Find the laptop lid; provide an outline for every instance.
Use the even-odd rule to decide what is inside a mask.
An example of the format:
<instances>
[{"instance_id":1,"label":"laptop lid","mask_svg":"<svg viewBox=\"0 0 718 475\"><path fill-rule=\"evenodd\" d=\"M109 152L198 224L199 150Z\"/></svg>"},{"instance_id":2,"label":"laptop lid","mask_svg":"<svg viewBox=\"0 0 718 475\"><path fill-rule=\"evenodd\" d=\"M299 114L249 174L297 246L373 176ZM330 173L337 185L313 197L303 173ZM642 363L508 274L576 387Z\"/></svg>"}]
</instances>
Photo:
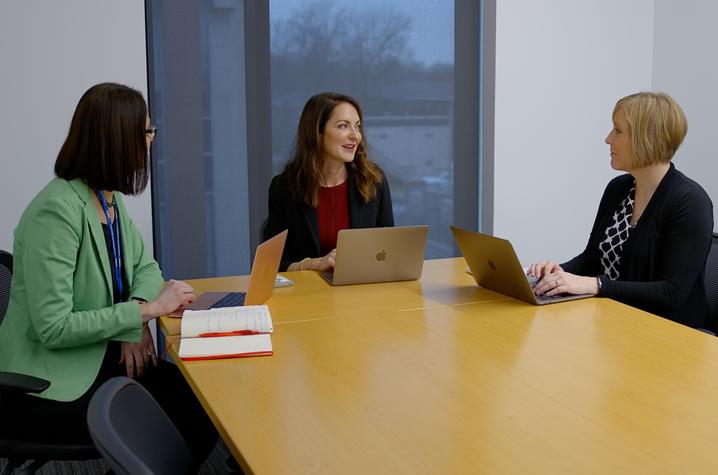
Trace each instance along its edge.
<instances>
[{"instance_id":1,"label":"laptop lid","mask_svg":"<svg viewBox=\"0 0 718 475\"><path fill-rule=\"evenodd\" d=\"M332 285L340 285L415 280L421 277L429 225L349 229L338 231L337 248L334 271L331 275L322 274Z\"/></svg>"},{"instance_id":2,"label":"laptop lid","mask_svg":"<svg viewBox=\"0 0 718 475\"><path fill-rule=\"evenodd\" d=\"M560 296L546 299L537 298L532 289L528 279L511 243L507 240L485 234L451 226L451 230L457 244L468 265L477 284L483 287L508 296L530 303L539 305L589 297L591 295L578 295L564 294Z\"/></svg>"},{"instance_id":3,"label":"laptop lid","mask_svg":"<svg viewBox=\"0 0 718 475\"><path fill-rule=\"evenodd\" d=\"M257 246L251 272L249 284L245 301L245 305L258 305L266 302L271 297L285 244L288 230L284 230L275 236Z\"/></svg>"},{"instance_id":4,"label":"laptop lid","mask_svg":"<svg viewBox=\"0 0 718 475\"><path fill-rule=\"evenodd\" d=\"M271 297L284 248L288 231L284 230L272 238L262 243L257 246L249 280L249 285L242 305L259 305L264 303ZM198 296L193 303L186 307L190 310L207 310L231 293L236 294L238 292L205 292Z\"/></svg>"}]
</instances>

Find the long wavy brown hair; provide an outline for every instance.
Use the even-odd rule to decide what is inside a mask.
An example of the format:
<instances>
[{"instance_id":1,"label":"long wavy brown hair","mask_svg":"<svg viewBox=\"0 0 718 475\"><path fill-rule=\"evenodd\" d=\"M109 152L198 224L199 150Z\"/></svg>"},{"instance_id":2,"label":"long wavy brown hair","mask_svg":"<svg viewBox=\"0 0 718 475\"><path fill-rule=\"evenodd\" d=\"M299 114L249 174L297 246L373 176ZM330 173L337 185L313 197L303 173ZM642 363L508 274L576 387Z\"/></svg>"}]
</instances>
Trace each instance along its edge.
<instances>
[{"instance_id":1,"label":"long wavy brown hair","mask_svg":"<svg viewBox=\"0 0 718 475\"><path fill-rule=\"evenodd\" d=\"M349 103L355 108L363 125L363 114L360 106L356 100L349 96L331 92L324 92L311 97L305 105L300 118L292 156L283 171L288 180L289 191L295 199L300 199L311 207L317 207L323 161L322 152L322 137L326 124L336 106L342 103ZM363 132L353 161L346 164L348 173L366 204L376 196L376 186L382 182L383 176L379 167L368 159L365 135Z\"/></svg>"}]
</instances>

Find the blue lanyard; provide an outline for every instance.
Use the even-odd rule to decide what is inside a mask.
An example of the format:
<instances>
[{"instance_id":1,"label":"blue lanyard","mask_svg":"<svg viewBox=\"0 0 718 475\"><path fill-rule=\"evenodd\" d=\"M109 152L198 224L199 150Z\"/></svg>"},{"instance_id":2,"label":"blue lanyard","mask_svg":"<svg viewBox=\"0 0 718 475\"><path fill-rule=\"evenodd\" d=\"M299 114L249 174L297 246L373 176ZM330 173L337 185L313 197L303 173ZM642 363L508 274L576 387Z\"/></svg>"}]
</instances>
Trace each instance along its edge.
<instances>
[{"instance_id":1,"label":"blue lanyard","mask_svg":"<svg viewBox=\"0 0 718 475\"><path fill-rule=\"evenodd\" d=\"M112 252L112 268L120 298L122 298L123 289L122 278L122 269L119 226L118 219L118 211L115 200L113 195L113 206L115 206L115 218L114 222L110 220L109 209L104 194L100 191L96 189L96 193L101 204L105 215L111 240Z\"/></svg>"}]
</instances>

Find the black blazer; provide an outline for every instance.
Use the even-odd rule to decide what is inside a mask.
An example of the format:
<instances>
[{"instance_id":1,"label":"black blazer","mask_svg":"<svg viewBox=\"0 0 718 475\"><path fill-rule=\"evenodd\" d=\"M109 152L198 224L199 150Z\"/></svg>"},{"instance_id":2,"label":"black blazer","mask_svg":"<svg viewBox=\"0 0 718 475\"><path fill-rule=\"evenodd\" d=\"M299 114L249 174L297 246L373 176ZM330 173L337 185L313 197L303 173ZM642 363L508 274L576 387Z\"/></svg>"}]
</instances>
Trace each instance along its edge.
<instances>
[{"instance_id":1,"label":"black blazer","mask_svg":"<svg viewBox=\"0 0 718 475\"><path fill-rule=\"evenodd\" d=\"M287 176L283 174L274 177L269 187L268 206L269 216L261 239L267 240L285 229L289 229L279 271L285 271L291 263L298 262L307 257L313 258L320 257L320 251L317 209L293 198L289 192ZM349 219L351 228L389 227L394 225L394 221L391 197L388 181L382 172L382 183L376 186L376 196L369 203L364 203L350 172L348 179Z\"/></svg>"},{"instance_id":2,"label":"black blazer","mask_svg":"<svg viewBox=\"0 0 718 475\"><path fill-rule=\"evenodd\" d=\"M660 183L635 227L624 244L619 266L620 280L613 281L604 276L599 296L611 298L686 325L699 328L713 328L715 322L709 321L704 285L704 269L712 238L713 217L711 200L701 186L681 173L672 165ZM603 275L598 244L605 238L605 230L614 214L634 183L633 176L626 174L613 179L605 189L586 248L582 253L562 266L565 271L584 276Z\"/></svg>"}]
</instances>

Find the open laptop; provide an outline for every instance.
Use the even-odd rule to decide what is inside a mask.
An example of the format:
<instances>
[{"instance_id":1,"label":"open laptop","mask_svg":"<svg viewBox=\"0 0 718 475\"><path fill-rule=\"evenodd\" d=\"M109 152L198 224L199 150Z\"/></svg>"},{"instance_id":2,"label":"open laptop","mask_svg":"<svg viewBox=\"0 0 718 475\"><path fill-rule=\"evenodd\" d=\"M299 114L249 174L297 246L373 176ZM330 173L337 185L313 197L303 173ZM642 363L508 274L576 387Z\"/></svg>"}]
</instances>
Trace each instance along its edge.
<instances>
[{"instance_id":1,"label":"open laptop","mask_svg":"<svg viewBox=\"0 0 718 475\"><path fill-rule=\"evenodd\" d=\"M587 294L561 294L551 297L535 295L532 288L538 281L535 277L531 277L526 274L512 246L509 241L492 236L451 226L451 230L458 246L464 257L477 284L488 289L532 304L541 305L591 297Z\"/></svg>"},{"instance_id":2,"label":"open laptop","mask_svg":"<svg viewBox=\"0 0 718 475\"><path fill-rule=\"evenodd\" d=\"M421 276L428 233L428 225L349 229L340 230L338 234L334 271L320 273L331 285L340 285L415 280Z\"/></svg>"},{"instance_id":3,"label":"open laptop","mask_svg":"<svg viewBox=\"0 0 718 475\"><path fill-rule=\"evenodd\" d=\"M201 294L189 305L184 309L193 310L203 310L214 308L249 305L259 305L264 303L271 297L275 283L275 279L280 263L288 231L285 230L257 246L253 263L247 292L206 292Z\"/></svg>"}]
</instances>

